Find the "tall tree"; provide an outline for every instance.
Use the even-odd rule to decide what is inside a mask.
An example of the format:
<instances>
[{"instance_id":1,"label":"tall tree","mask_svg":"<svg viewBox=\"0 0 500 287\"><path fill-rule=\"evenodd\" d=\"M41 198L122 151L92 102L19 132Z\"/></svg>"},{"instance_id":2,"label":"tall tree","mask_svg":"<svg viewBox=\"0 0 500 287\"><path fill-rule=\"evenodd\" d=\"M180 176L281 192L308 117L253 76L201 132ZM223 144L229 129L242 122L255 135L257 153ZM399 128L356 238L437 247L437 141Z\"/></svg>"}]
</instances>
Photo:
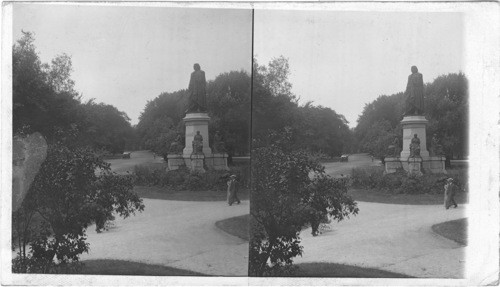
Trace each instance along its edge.
<instances>
[{"instance_id":1,"label":"tall tree","mask_svg":"<svg viewBox=\"0 0 500 287\"><path fill-rule=\"evenodd\" d=\"M133 137L134 131L129 123L130 119L124 112L119 111L116 107L102 103L97 104L93 100L89 100L84 106L87 124L85 131L85 140L87 144L97 149L103 149L113 153L121 153L124 151L127 140Z\"/></svg>"},{"instance_id":2,"label":"tall tree","mask_svg":"<svg viewBox=\"0 0 500 287\"><path fill-rule=\"evenodd\" d=\"M262 66L254 59L253 89L252 100L252 136L258 145L269 145L269 131L277 131L287 127L291 128L292 134L292 145L312 152L321 152L331 156L339 155L347 150L350 142L352 142L352 136L344 116L327 107L316 106L309 102L303 105L299 105L296 97L291 91L292 86L288 78L290 74L288 60L282 56L271 60L267 66Z\"/></svg>"},{"instance_id":3,"label":"tall tree","mask_svg":"<svg viewBox=\"0 0 500 287\"><path fill-rule=\"evenodd\" d=\"M340 221L358 213L357 205L347 193L347 187L344 181L334 179L326 175L322 166L318 163L311 160L306 152L294 149L291 144L291 130L286 128L284 132L269 134L273 144L252 149L252 181L251 230L249 272L251 276L273 276L286 275L295 257L302 254L303 248L300 244L300 233L303 228L311 219L311 215L318 219L329 215L334 219Z\"/></svg>"},{"instance_id":4,"label":"tall tree","mask_svg":"<svg viewBox=\"0 0 500 287\"><path fill-rule=\"evenodd\" d=\"M33 33L23 32L23 37L13 46L13 129L14 133L22 131L27 132L40 131L50 143L56 139L61 140L61 134L77 131L80 124L85 118L77 93L73 90L72 81L69 77L71 69L71 62L66 55L56 57L51 66L41 63L35 47Z\"/></svg>"}]
</instances>

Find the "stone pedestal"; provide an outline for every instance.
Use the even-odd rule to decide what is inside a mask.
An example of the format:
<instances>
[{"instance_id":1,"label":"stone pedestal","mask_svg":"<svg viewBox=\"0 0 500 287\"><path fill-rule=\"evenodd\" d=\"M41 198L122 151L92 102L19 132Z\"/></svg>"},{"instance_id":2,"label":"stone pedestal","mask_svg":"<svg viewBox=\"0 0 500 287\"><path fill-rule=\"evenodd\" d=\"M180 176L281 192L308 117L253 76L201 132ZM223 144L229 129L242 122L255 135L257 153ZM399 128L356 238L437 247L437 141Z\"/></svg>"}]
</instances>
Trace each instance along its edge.
<instances>
[{"instance_id":1,"label":"stone pedestal","mask_svg":"<svg viewBox=\"0 0 500 287\"><path fill-rule=\"evenodd\" d=\"M217 153L213 154L209 144L210 143L208 129L210 118L207 113L188 113L183 120L185 124L185 146L181 155L167 155L168 166L168 170L175 170L182 166L186 166L190 170L194 172L205 172L205 168L220 170L229 170L227 163L228 154L224 153ZM192 143L198 131L203 138L203 146L202 150L203 154L199 154L197 155L193 154L193 148Z\"/></svg>"},{"instance_id":2,"label":"stone pedestal","mask_svg":"<svg viewBox=\"0 0 500 287\"><path fill-rule=\"evenodd\" d=\"M171 155L167 155L167 159L168 169L166 170L176 170L180 168L181 166L185 166L185 162L182 154L173 154Z\"/></svg>"},{"instance_id":3,"label":"stone pedestal","mask_svg":"<svg viewBox=\"0 0 500 287\"><path fill-rule=\"evenodd\" d=\"M425 116L405 116L401 122L403 130L403 136L402 151L400 155L401 161L406 161L410 155L410 148L411 140L416 133L420 141L420 156L423 158L429 157L429 153L427 149L426 142L426 126L428 122L425 118Z\"/></svg>"},{"instance_id":4,"label":"stone pedestal","mask_svg":"<svg viewBox=\"0 0 500 287\"><path fill-rule=\"evenodd\" d=\"M188 113L183 120L185 124L185 147L183 153L184 158L190 157L193 151L192 143L196 134L197 134L198 130L203 138L203 154L207 157L211 156L212 152L209 146L209 138L208 127L210 118L207 113Z\"/></svg>"},{"instance_id":5,"label":"stone pedestal","mask_svg":"<svg viewBox=\"0 0 500 287\"><path fill-rule=\"evenodd\" d=\"M204 163L205 156L203 155L194 155L194 154L190 156L190 165L188 166L192 172L199 172L203 173L205 172Z\"/></svg>"},{"instance_id":6,"label":"stone pedestal","mask_svg":"<svg viewBox=\"0 0 500 287\"><path fill-rule=\"evenodd\" d=\"M227 163L228 154L224 153L214 153L210 158L206 158L205 160L208 167L217 170L229 170Z\"/></svg>"},{"instance_id":7,"label":"stone pedestal","mask_svg":"<svg viewBox=\"0 0 500 287\"><path fill-rule=\"evenodd\" d=\"M386 157L385 159L384 157L385 166L385 170L384 172L385 174L392 173L396 172L398 169L402 169L403 167L401 162L399 158L397 157Z\"/></svg>"},{"instance_id":8,"label":"stone pedestal","mask_svg":"<svg viewBox=\"0 0 500 287\"><path fill-rule=\"evenodd\" d=\"M410 174L418 175L422 175L422 158L416 157L414 158L408 158L408 167L407 172Z\"/></svg>"},{"instance_id":9,"label":"stone pedestal","mask_svg":"<svg viewBox=\"0 0 500 287\"><path fill-rule=\"evenodd\" d=\"M437 173L442 173L446 174L447 173L445 169L445 157L443 156L431 156L429 157L424 159L422 163L422 167L424 171L424 172Z\"/></svg>"},{"instance_id":10,"label":"stone pedestal","mask_svg":"<svg viewBox=\"0 0 500 287\"><path fill-rule=\"evenodd\" d=\"M430 156L426 144L426 126L428 122L424 116L407 116L402 119L403 137L403 149L400 154L400 157L388 157L384 159L385 163L385 173L394 173L398 168L402 168L407 172L411 174L434 173L446 173L445 166L445 157L441 156ZM410 154L410 148L411 140L414 136L415 133L420 140L420 157L413 158L409 158Z\"/></svg>"}]
</instances>

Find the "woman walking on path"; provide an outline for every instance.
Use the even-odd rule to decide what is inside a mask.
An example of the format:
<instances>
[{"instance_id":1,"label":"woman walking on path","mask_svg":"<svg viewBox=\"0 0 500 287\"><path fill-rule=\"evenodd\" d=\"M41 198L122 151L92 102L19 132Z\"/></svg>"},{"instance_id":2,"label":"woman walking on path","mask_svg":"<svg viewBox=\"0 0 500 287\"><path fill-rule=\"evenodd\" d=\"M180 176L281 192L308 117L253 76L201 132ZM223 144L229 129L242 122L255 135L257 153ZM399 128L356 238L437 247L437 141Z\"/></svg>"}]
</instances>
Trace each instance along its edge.
<instances>
[{"instance_id":1,"label":"woman walking on path","mask_svg":"<svg viewBox=\"0 0 500 287\"><path fill-rule=\"evenodd\" d=\"M227 183L228 188L227 189L227 201L229 206L230 206L235 202L237 202L237 204L240 204L240 200L238 199L237 194L238 188L236 180L236 175L232 174L234 175L231 175L229 180Z\"/></svg>"},{"instance_id":2,"label":"woman walking on path","mask_svg":"<svg viewBox=\"0 0 500 287\"><path fill-rule=\"evenodd\" d=\"M448 209L449 209L450 206L454 205L455 208L457 208L457 205L454 199L454 197L456 193L456 187L453 182L453 180L452 178L448 178L444 187L445 189L445 199L444 197L445 204L445 208Z\"/></svg>"}]
</instances>

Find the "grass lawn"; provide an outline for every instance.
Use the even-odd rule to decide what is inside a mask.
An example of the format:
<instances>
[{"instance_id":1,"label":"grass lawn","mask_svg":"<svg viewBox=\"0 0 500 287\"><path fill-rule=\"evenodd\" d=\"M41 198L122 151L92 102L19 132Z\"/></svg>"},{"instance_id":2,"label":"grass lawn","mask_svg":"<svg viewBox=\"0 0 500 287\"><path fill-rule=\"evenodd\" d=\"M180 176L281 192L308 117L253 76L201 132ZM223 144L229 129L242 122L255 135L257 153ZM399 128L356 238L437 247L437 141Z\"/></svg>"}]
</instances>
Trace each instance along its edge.
<instances>
[{"instance_id":1,"label":"grass lawn","mask_svg":"<svg viewBox=\"0 0 500 287\"><path fill-rule=\"evenodd\" d=\"M153 186L134 186L134 190L141 198L158 199L168 200L189 201L227 201L227 190L213 191L179 191L170 189L165 187ZM249 196L249 190L243 189L238 192L239 199L244 200L248 200Z\"/></svg>"},{"instance_id":2,"label":"grass lawn","mask_svg":"<svg viewBox=\"0 0 500 287\"><path fill-rule=\"evenodd\" d=\"M436 233L446 238L454 241L462 245L467 245L467 229L468 223L467 218L461 218L463 219L454 220L441 223L432 226L432 230Z\"/></svg>"},{"instance_id":3,"label":"grass lawn","mask_svg":"<svg viewBox=\"0 0 500 287\"><path fill-rule=\"evenodd\" d=\"M355 278L413 278L413 277L406 275L377 269L360 267L356 266L333 263L325 263L320 262L316 263L304 263L295 265L297 269L290 277L332 277Z\"/></svg>"},{"instance_id":4,"label":"grass lawn","mask_svg":"<svg viewBox=\"0 0 500 287\"><path fill-rule=\"evenodd\" d=\"M121 260L113 260L103 259L101 260L86 260L81 262L84 263L83 269L78 272L78 274L105 275L125 275L170 276L208 276L206 275L192 271L159 265L155 265Z\"/></svg>"},{"instance_id":5,"label":"grass lawn","mask_svg":"<svg viewBox=\"0 0 500 287\"><path fill-rule=\"evenodd\" d=\"M234 217L233 217L222 220L215 223L216 226L227 233L240 238L244 240L249 241L249 226L250 214Z\"/></svg>"},{"instance_id":6,"label":"grass lawn","mask_svg":"<svg viewBox=\"0 0 500 287\"><path fill-rule=\"evenodd\" d=\"M420 194L416 195L406 194L392 194L379 191L375 189L349 189L348 194L356 201L369 202L384 203L393 204L416 205L437 205L444 204L444 194ZM468 194L461 192L456 195L455 200L458 204L463 204L468 202Z\"/></svg>"}]
</instances>

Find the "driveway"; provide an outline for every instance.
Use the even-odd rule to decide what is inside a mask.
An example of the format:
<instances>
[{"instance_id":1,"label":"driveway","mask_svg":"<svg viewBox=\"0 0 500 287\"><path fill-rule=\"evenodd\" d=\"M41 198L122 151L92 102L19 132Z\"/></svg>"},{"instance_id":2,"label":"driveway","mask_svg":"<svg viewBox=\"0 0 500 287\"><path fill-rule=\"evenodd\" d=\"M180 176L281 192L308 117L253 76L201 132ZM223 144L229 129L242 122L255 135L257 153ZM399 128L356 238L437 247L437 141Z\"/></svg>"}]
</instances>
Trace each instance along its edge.
<instances>
[{"instance_id":1,"label":"driveway","mask_svg":"<svg viewBox=\"0 0 500 287\"><path fill-rule=\"evenodd\" d=\"M431 225L465 217L465 207L461 206L457 209L446 210L440 205L405 205L359 202L360 214L339 223L330 223L331 229L316 237L312 237L309 229L303 231L301 235L304 252L303 257L297 257L294 263L317 262L332 262L374 268L401 273L417 277L440 278L462 278L464 269L465 247L432 232ZM117 259L162 265L185 269L211 275L238 276L247 276L248 264L248 242L228 234L215 227L215 222L224 219L249 213L249 201L243 201L241 205L229 207L223 202L196 202L144 199L145 211L124 220L119 218L115 222L115 227L106 232L98 234L91 227L88 231L88 241L92 250L81 259ZM325 163L327 173L333 176L348 175L353 167L381 164L365 154L351 155L347 163ZM133 165L154 161L162 162L159 158L154 159L150 152L133 152L131 160L112 160L113 171L122 172L133 169Z\"/></svg>"},{"instance_id":2,"label":"driveway","mask_svg":"<svg viewBox=\"0 0 500 287\"><path fill-rule=\"evenodd\" d=\"M190 270L211 275L238 276L248 276L248 242L219 230L215 225L216 221L249 213L249 201L242 201L241 205L234 205L230 207L224 202L197 202L144 199L145 209L144 211L126 219L117 218L114 223L115 227L102 233L96 233L93 225L87 230L90 247L89 254L84 254L80 260L99 259L115 259L162 265Z\"/></svg>"},{"instance_id":3,"label":"driveway","mask_svg":"<svg viewBox=\"0 0 500 287\"><path fill-rule=\"evenodd\" d=\"M316 237L312 237L310 228L301 233L302 243L304 247L303 257L297 257L294 263L319 262L330 262L374 268L401 273L416 277L439 278L463 278L465 265L465 247L434 233L430 227L435 224L465 217L465 209L463 205L456 209L445 210L442 205L403 205L357 202L360 210L358 215L338 223L333 222L329 225L331 229Z\"/></svg>"},{"instance_id":4,"label":"driveway","mask_svg":"<svg viewBox=\"0 0 500 287\"><path fill-rule=\"evenodd\" d=\"M128 172L133 173L135 165L147 164L156 163L164 163L163 157L159 156L154 156L152 152L145 150L141 151L135 151L131 152L131 159L110 159L105 161L111 164L111 171L115 172L119 174L124 174Z\"/></svg>"},{"instance_id":5,"label":"driveway","mask_svg":"<svg viewBox=\"0 0 500 287\"><path fill-rule=\"evenodd\" d=\"M329 175L335 177L339 177L341 174L346 175L351 175L352 169L356 167L371 166L377 166L381 165L380 160L376 159L372 161L371 157L366 152L361 154L353 154L349 156L348 162L327 162L322 164L325 168L325 172Z\"/></svg>"}]
</instances>

